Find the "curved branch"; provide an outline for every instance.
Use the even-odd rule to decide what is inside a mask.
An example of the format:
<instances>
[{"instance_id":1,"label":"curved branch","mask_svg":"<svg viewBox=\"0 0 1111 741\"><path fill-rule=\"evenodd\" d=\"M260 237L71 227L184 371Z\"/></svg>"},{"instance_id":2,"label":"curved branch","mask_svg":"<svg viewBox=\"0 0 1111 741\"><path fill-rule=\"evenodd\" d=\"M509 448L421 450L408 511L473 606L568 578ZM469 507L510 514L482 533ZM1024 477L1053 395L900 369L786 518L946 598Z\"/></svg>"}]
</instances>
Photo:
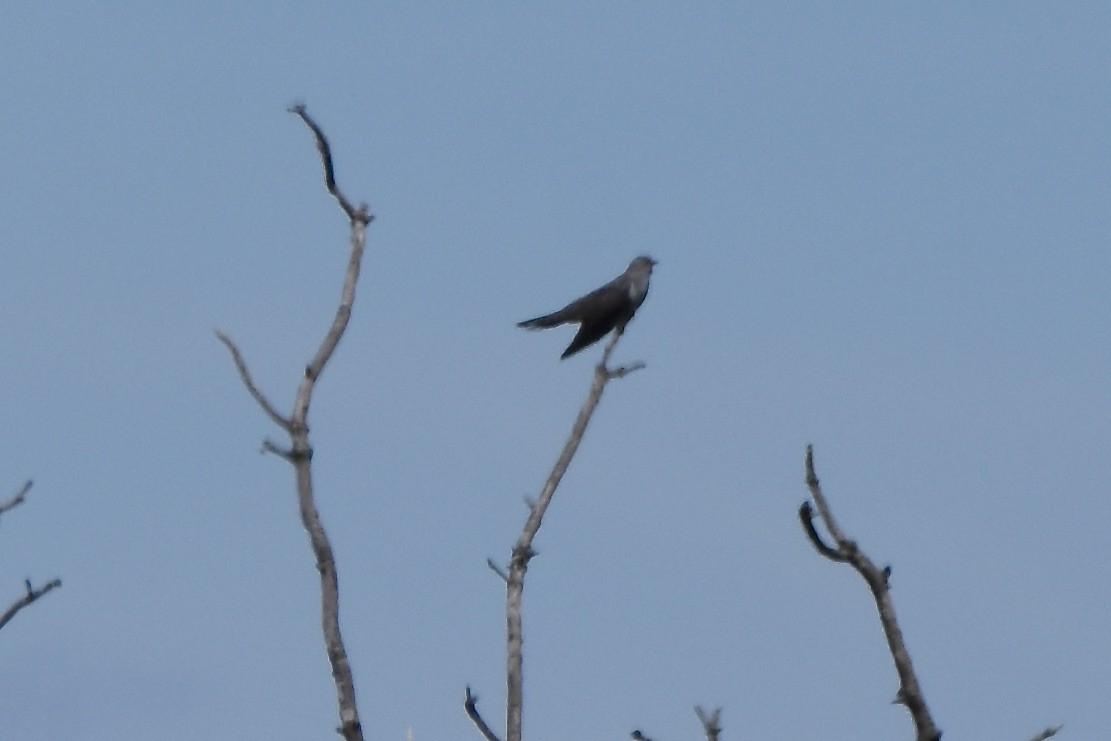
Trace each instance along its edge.
<instances>
[{"instance_id":1,"label":"curved branch","mask_svg":"<svg viewBox=\"0 0 1111 741\"><path fill-rule=\"evenodd\" d=\"M297 104L286 110L296 115L308 126L314 135L324 169L326 188L335 198L351 222L361 220L365 227L373 218L369 213L366 205L362 204L357 208L353 206L340 190L336 183L333 162L329 144L322 130L308 114L304 104Z\"/></svg>"},{"instance_id":2,"label":"curved branch","mask_svg":"<svg viewBox=\"0 0 1111 741\"><path fill-rule=\"evenodd\" d=\"M479 714L476 705L478 697L471 692L471 688L467 685L465 693L465 700L464 705L466 713L487 741L501 741L489 727Z\"/></svg>"},{"instance_id":3,"label":"curved branch","mask_svg":"<svg viewBox=\"0 0 1111 741\"><path fill-rule=\"evenodd\" d=\"M55 579L38 588L33 588L29 580L25 582L26 591L24 596L14 602L0 617L0 630L21 610L34 602L56 588L60 588L61 584L61 579Z\"/></svg>"},{"instance_id":4,"label":"curved branch","mask_svg":"<svg viewBox=\"0 0 1111 741\"><path fill-rule=\"evenodd\" d=\"M835 561L849 563L867 583L873 595L887 641L900 681L897 702L906 706L916 726L917 741L939 741L941 734L928 710L897 621L888 586L889 568L880 569L860 550L856 543L845 536L834 519L820 486L814 467L812 446L807 446L805 460L806 482L814 502L827 529L836 543L836 548L830 548L823 543L814 528L810 509L807 503L800 508L799 514L808 537L822 555Z\"/></svg>"},{"instance_id":5,"label":"curved branch","mask_svg":"<svg viewBox=\"0 0 1111 741\"><path fill-rule=\"evenodd\" d=\"M25 501L26 496L34 483L28 479L14 495L5 502L0 505L0 515L1 515L21 504Z\"/></svg>"},{"instance_id":6,"label":"curved branch","mask_svg":"<svg viewBox=\"0 0 1111 741\"><path fill-rule=\"evenodd\" d=\"M290 421L280 414L259 389L249 371L238 347L231 338L219 329L214 330L218 339L228 348L240 377L251 396L273 422L287 432L290 430Z\"/></svg>"},{"instance_id":7,"label":"curved branch","mask_svg":"<svg viewBox=\"0 0 1111 741\"><path fill-rule=\"evenodd\" d=\"M365 242L365 231L372 218L365 204L355 209L336 186L330 147L320 127L310 118L302 104L288 109L299 116L312 132L322 158L328 190L337 200L350 221L350 250L340 302L331 326L305 371L295 396L293 410L289 418L282 417L258 389L246 367L236 345L222 332L217 331L217 336L229 349L240 375L251 394L271 419L290 435L290 447L286 449L268 440L263 443L263 450L280 456L293 465L301 521L309 537L321 585L321 624L338 699L341 726L336 730L348 741L362 741L363 735L356 702L353 678L340 630L338 578L333 551L315 504L312 476L312 450L307 419L314 386L343 336L351 315Z\"/></svg>"}]
</instances>

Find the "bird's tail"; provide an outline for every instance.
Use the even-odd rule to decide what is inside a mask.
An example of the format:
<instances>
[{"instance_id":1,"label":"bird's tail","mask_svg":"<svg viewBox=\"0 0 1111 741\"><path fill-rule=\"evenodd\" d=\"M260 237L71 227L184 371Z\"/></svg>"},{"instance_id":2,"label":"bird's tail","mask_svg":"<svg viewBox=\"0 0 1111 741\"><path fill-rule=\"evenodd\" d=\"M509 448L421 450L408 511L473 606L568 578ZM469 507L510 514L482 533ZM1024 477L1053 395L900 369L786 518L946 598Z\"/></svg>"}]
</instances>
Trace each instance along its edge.
<instances>
[{"instance_id":1,"label":"bird's tail","mask_svg":"<svg viewBox=\"0 0 1111 741\"><path fill-rule=\"evenodd\" d=\"M573 321L573 317L569 316L567 310L563 310L547 315L524 321L518 323L517 327L532 329L543 329L558 326Z\"/></svg>"}]
</instances>

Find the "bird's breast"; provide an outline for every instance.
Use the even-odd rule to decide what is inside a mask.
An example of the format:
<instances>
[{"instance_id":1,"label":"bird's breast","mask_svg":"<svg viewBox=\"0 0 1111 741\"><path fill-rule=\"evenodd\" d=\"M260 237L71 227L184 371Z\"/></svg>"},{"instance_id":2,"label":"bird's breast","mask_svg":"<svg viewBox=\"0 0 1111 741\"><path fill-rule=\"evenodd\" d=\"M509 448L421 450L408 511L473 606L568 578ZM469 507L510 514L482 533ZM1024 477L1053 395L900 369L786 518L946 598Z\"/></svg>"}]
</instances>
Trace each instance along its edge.
<instances>
[{"instance_id":1,"label":"bird's breast","mask_svg":"<svg viewBox=\"0 0 1111 741\"><path fill-rule=\"evenodd\" d=\"M630 301L636 304L642 302L646 294L647 288L647 284L640 284L636 282L632 282L629 287L628 294Z\"/></svg>"}]
</instances>

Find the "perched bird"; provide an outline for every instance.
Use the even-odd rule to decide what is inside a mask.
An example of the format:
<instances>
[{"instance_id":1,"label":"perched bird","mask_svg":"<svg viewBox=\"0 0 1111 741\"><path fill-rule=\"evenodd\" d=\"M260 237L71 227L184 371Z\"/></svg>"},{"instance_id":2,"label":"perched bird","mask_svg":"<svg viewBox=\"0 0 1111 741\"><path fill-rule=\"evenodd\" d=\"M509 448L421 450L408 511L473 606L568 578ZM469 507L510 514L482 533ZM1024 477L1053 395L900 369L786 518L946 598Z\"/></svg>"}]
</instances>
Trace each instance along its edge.
<instances>
[{"instance_id":1,"label":"perched bird","mask_svg":"<svg viewBox=\"0 0 1111 741\"><path fill-rule=\"evenodd\" d=\"M564 359L596 342L615 329L620 335L645 299L653 266L658 263L649 256L639 256L632 261L624 273L600 288L574 301L554 313L518 323L519 327L534 329L548 328L570 323L580 323L577 334L560 358Z\"/></svg>"}]
</instances>

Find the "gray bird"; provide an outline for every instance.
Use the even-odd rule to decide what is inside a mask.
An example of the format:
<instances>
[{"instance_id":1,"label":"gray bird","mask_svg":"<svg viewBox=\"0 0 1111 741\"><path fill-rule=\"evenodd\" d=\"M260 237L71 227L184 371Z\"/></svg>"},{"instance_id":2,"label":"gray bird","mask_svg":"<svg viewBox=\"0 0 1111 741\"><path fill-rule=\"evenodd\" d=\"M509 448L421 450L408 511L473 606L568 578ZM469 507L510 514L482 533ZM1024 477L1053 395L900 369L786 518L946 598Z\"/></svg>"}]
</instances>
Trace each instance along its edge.
<instances>
[{"instance_id":1,"label":"gray bird","mask_svg":"<svg viewBox=\"0 0 1111 741\"><path fill-rule=\"evenodd\" d=\"M622 333L646 297L653 266L658 263L649 256L639 256L632 261L624 273L600 288L574 301L554 313L518 323L519 327L534 329L548 328L570 323L580 323L577 334L560 357L564 359L601 339L612 330Z\"/></svg>"}]
</instances>

